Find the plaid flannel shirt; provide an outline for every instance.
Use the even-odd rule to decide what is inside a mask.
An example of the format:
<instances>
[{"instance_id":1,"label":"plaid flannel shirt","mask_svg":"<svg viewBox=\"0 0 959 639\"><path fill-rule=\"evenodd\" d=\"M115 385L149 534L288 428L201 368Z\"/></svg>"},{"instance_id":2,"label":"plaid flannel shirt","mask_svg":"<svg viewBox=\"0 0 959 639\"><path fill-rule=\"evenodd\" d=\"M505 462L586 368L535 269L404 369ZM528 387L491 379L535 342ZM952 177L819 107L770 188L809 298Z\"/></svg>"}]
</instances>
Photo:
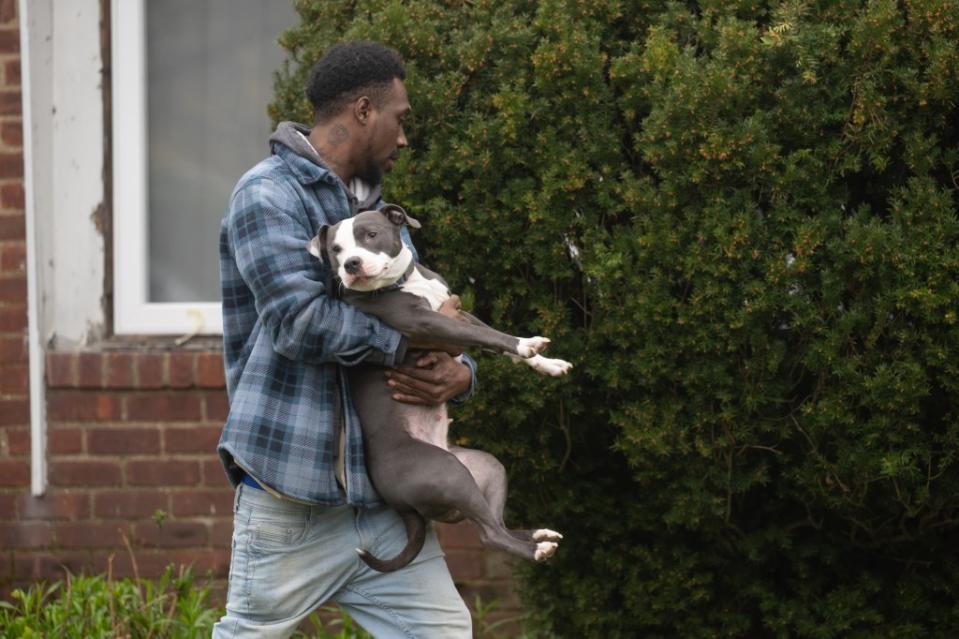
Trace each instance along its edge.
<instances>
[{"instance_id":1,"label":"plaid flannel shirt","mask_svg":"<svg viewBox=\"0 0 959 639\"><path fill-rule=\"evenodd\" d=\"M326 294L332 280L327 268L307 251L307 244L323 224L333 224L356 213L356 202L340 179L328 169L280 142L272 141L273 154L242 177L235 188L221 226L220 244L224 353L230 409L217 450L234 487L246 472L270 492L310 504L371 506L381 502L367 475L358 417L350 399L345 375L340 368L364 362L393 365L402 338L396 330ZM345 497L338 486L334 471L341 420L345 420ZM464 357L474 374L476 364ZM413 248L405 227L404 240Z\"/></svg>"}]
</instances>

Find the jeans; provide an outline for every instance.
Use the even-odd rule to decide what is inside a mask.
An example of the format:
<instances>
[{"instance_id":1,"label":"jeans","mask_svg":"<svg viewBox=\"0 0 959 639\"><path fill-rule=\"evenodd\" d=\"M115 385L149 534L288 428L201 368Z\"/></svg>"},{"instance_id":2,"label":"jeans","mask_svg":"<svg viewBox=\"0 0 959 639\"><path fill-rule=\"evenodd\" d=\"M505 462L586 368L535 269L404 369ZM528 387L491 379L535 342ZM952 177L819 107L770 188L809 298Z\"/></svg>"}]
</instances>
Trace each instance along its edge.
<instances>
[{"instance_id":1,"label":"jeans","mask_svg":"<svg viewBox=\"0 0 959 639\"><path fill-rule=\"evenodd\" d=\"M335 601L376 638L472 638L470 615L454 585L435 534L430 526L423 550L411 564L393 573L377 573L360 560L355 549L364 547L380 557L392 557L406 545L406 530L395 511L387 506L360 510L352 507L313 507L275 498L267 492L239 484L235 498L234 525L226 613L213 628L213 639L289 637L300 622L322 603Z\"/></svg>"}]
</instances>

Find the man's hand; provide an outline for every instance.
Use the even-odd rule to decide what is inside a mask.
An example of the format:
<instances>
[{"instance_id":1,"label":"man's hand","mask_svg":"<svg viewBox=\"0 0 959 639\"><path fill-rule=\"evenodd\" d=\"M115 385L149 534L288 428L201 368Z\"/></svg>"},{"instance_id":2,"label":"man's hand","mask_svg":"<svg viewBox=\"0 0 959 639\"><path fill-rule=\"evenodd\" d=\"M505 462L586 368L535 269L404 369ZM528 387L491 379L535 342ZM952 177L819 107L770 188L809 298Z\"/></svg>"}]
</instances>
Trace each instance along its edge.
<instances>
[{"instance_id":1,"label":"man's hand","mask_svg":"<svg viewBox=\"0 0 959 639\"><path fill-rule=\"evenodd\" d=\"M440 404L466 392L470 386L472 374L470 368L455 359L449 354L443 351L432 351L418 355L413 365L405 363L387 372L388 384L393 390L393 399L406 403L428 405Z\"/></svg>"}]
</instances>

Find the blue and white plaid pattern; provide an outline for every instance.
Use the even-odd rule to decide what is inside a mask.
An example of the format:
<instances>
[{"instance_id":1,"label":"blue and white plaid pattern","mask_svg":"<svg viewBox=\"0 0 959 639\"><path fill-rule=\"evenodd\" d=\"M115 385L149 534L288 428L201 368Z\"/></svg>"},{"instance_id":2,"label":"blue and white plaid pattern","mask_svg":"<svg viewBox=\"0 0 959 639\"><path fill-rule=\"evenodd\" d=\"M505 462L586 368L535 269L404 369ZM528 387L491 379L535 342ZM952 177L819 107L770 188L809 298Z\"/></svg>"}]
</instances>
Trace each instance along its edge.
<instances>
[{"instance_id":1,"label":"blue and white plaid pattern","mask_svg":"<svg viewBox=\"0 0 959 639\"><path fill-rule=\"evenodd\" d=\"M333 173L274 141L272 155L245 174L235 188L221 226L220 241L224 353L230 409L218 449L234 487L245 470L267 488L293 499L319 505L339 505L344 503L334 472L340 414L346 423L346 502L360 507L381 503L367 476L358 417L352 405L339 364L352 365L364 361L392 365L401 335L378 320L327 296L328 269L307 252L307 245L322 224L333 224L355 213L345 186Z\"/></svg>"}]
</instances>

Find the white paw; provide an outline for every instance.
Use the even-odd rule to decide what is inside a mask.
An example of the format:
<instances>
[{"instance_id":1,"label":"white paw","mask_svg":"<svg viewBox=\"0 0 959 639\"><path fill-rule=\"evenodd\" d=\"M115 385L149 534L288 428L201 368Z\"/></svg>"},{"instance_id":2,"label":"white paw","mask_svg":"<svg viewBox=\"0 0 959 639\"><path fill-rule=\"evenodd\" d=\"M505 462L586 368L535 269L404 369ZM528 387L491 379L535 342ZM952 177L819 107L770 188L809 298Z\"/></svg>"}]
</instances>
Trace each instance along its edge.
<instances>
[{"instance_id":1,"label":"white paw","mask_svg":"<svg viewBox=\"0 0 959 639\"><path fill-rule=\"evenodd\" d=\"M548 529L539 529L533 532L532 537L534 541L550 541L557 542L563 539L563 535L555 531Z\"/></svg>"},{"instance_id":2,"label":"white paw","mask_svg":"<svg viewBox=\"0 0 959 639\"><path fill-rule=\"evenodd\" d=\"M535 560L539 562L544 561L554 554L558 546L559 545L553 542L544 541L537 544L537 548L534 555Z\"/></svg>"},{"instance_id":3,"label":"white paw","mask_svg":"<svg viewBox=\"0 0 959 639\"><path fill-rule=\"evenodd\" d=\"M572 368L572 363L559 359L548 358L538 355L532 357L524 360L528 365L541 374L557 377L564 375Z\"/></svg>"},{"instance_id":4,"label":"white paw","mask_svg":"<svg viewBox=\"0 0 959 639\"><path fill-rule=\"evenodd\" d=\"M525 358L528 358L533 356L544 350L550 341L548 338L537 336L536 337L526 338L521 338L517 347L517 354Z\"/></svg>"}]
</instances>

